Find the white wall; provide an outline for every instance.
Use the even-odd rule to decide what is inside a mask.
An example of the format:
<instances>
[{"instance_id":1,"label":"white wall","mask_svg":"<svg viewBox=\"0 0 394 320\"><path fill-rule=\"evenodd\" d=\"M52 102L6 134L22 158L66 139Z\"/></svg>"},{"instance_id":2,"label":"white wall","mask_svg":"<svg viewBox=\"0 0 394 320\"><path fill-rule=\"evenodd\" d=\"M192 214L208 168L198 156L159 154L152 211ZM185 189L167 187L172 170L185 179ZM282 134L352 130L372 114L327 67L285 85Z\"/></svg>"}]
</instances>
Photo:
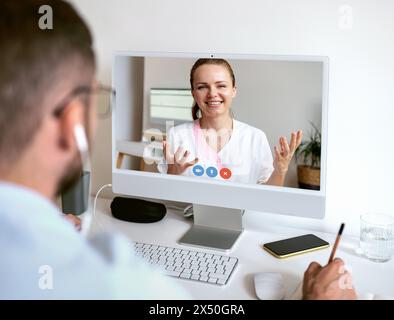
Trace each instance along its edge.
<instances>
[{"instance_id":1,"label":"white wall","mask_svg":"<svg viewBox=\"0 0 394 320\"><path fill-rule=\"evenodd\" d=\"M76 6L86 18L93 30L99 61L99 80L111 83L112 50L237 53L302 54L330 56L329 127L327 199L327 215L324 221L314 221L284 217L269 217L273 222L308 225L320 230L336 231L341 221L348 222L346 232L358 233L358 215L368 211L381 211L394 214L394 179L392 130L394 114L394 18L394 1L390 0L301 0L297 1L289 0L202 0L198 2L179 0L164 1L160 0L114 0L110 2L103 0L73 0ZM97 137L99 141L93 159L95 189L111 180L110 119L101 123ZM347 19L346 12L346 8L352 9L352 19ZM56 28L56 12L53 23Z\"/></svg>"}]
</instances>

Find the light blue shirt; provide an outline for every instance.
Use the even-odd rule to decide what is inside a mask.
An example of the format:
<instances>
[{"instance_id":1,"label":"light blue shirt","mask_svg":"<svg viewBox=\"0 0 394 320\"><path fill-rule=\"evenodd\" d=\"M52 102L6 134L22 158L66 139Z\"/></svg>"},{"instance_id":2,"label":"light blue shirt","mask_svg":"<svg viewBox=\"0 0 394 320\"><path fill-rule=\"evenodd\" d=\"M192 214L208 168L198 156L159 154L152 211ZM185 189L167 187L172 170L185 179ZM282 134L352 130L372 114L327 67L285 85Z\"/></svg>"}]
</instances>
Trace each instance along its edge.
<instances>
[{"instance_id":1,"label":"light blue shirt","mask_svg":"<svg viewBox=\"0 0 394 320\"><path fill-rule=\"evenodd\" d=\"M0 299L184 299L190 297L172 281L135 256L131 243L121 236L102 234L88 240L82 237L69 222L64 219L56 206L39 194L29 189L10 184L0 183Z\"/></svg>"}]
</instances>

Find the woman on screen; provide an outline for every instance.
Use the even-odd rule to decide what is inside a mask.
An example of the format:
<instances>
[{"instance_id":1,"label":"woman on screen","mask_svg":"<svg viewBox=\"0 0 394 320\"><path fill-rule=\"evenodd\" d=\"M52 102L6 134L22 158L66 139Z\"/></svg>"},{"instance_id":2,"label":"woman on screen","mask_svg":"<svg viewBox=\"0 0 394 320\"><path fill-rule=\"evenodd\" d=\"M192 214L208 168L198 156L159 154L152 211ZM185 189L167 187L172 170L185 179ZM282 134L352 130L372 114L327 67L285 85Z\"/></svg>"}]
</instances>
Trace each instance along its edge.
<instances>
[{"instance_id":1,"label":"woman on screen","mask_svg":"<svg viewBox=\"0 0 394 320\"><path fill-rule=\"evenodd\" d=\"M167 139L163 145L165 164L158 166L160 172L178 175L197 176L237 182L256 183L283 186L288 167L295 151L301 142L302 135L301 131L291 133L290 145L284 136L279 138L279 146L274 147L275 157L273 158L267 138L263 131L234 119L231 109L232 102L236 95L235 76L229 63L223 59L198 59L190 71L190 81L192 93L195 103L192 108L193 122L181 124L168 130Z\"/></svg>"}]
</instances>

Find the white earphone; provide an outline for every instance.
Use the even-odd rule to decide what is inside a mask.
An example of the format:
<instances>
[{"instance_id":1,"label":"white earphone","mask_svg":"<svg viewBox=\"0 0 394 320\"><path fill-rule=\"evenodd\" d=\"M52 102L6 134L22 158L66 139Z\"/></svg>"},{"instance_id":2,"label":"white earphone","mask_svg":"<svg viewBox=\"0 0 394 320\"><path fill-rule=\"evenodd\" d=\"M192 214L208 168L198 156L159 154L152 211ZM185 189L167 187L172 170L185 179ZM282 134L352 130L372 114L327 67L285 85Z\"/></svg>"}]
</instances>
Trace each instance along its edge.
<instances>
[{"instance_id":1,"label":"white earphone","mask_svg":"<svg viewBox=\"0 0 394 320\"><path fill-rule=\"evenodd\" d=\"M79 123L74 126L74 134L77 146L79 150L81 156L81 160L84 165L84 161L88 158L88 143L84 127Z\"/></svg>"},{"instance_id":2,"label":"white earphone","mask_svg":"<svg viewBox=\"0 0 394 320\"><path fill-rule=\"evenodd\" d=\"M80 153L83 171L88 171L89 164L89 151L88 142L85 130L85 128L79 123L74 126L74 134L77 146ZM86 237L88 235L90 228L92 224L93 218L92 212L88 208L88 211L83 215L82 223L81 234ZM91 183L89 183L89 197L90 195ZM90 199L88 202L88 206L89 208Z\"/></svg>"}]
</instances>

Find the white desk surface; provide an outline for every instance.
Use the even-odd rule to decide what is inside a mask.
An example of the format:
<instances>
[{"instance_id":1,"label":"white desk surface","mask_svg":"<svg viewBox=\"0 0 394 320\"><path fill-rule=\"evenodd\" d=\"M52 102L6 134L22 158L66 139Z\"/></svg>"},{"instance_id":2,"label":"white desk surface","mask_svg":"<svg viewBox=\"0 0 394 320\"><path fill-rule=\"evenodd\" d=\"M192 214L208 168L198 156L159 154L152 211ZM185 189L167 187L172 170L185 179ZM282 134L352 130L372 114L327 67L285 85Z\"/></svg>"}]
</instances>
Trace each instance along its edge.
<instances>
[{"instance_id":1,"label":"white desk surface","mask_svg":"<svg viewBox=\"0 0 394 320\"><path fill-rule=\"evenodd\" d=\"M180 279L175 280L197 299L217 299L230 300L257 299L254 289L253 280L254 274L258 272L281 272L284 277L288 295L292 293L302 280L304 273L310 262L316 261L323 265L327 263L332 247L284 259L277 259L262 249L262 244L268 242L309 233L313 233L333 245L336 235L327 233L313 232L296 228L285 228L278 226L267 225L257 230L255 221L259 218L257 212L245 212L243 219L244 227L244 232L231 251L227 255L237 257L239 262L227 285L223 287L215 285ZM92 232L103 231L112 231L122 233L132 240L138 242L143 242L162 245L223 254L223 252L202 249L180 245L177 242L180 238L190 227L191 221L184 218L180 211L169 210L163 220L155 223L147 224L132 223L118 220L112 217L110 210L110 200L98 198L96 212L92 227ZM358 255L356 250L359 244L358 239L346 236L346 230L338 247L336 256L343 259L353 275L353 282L357 292L361 294L372 293L390 297L394 297L394 260L384 263L378 263L372 262Z\"/></svg>"}]
</instances>

